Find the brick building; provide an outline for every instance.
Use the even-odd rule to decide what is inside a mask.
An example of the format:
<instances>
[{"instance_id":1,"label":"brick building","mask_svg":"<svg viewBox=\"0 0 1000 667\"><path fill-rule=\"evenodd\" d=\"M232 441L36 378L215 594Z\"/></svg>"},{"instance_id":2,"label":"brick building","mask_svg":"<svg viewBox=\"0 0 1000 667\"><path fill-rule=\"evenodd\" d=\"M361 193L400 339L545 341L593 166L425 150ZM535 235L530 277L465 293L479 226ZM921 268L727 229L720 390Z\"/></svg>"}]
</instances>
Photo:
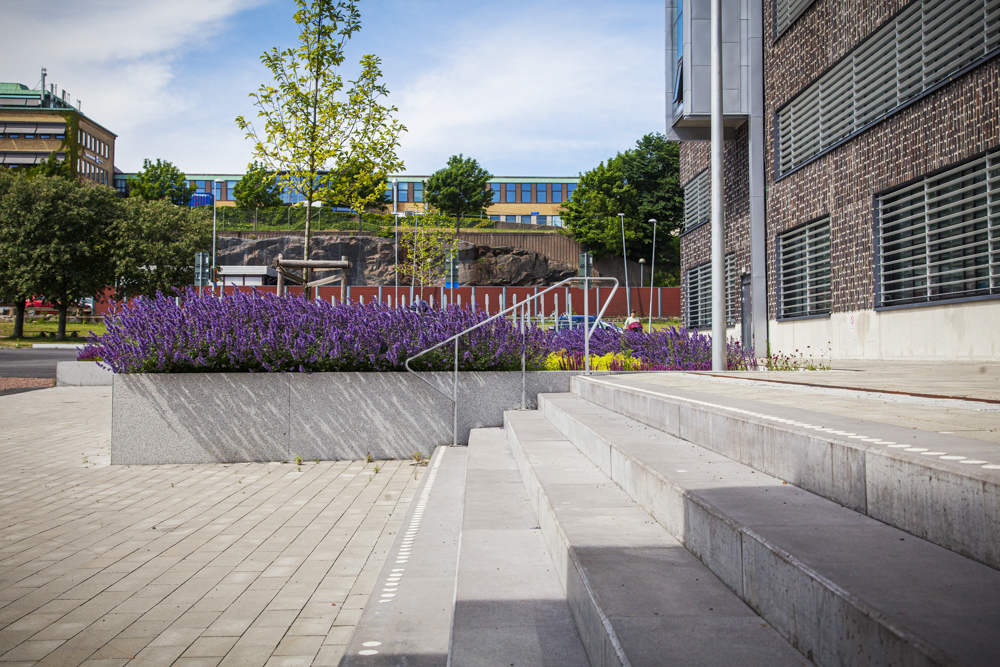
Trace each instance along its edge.
<instances>
[{"instance_id":1,"label":"brick building","mask_svg":"<svg viewBox=\"0 0 1000 667\"><path fill-rule=\"evenodd\" d=\"M68 161L73 176L100 184L113 185L116 135L82 113L80 106L73 107L68 93L64 89L60 96L54 84L45 89L44 70L41 89L32 89L20 83L0 83L0 164L12 168L27 168L46 161L53 151L60 161Z\"/></svg>"},{"instance_id":2,"label":"brick building","mask_svg":"<svg viewBox=\"0 0 1000 667\"><path fill-rule=\"evenodd\" d=\"M724 155L727 318L731 334L762 346L765 335L774 351L826 351L839 358L1000 359L1000 97L1000 0L883 0L861 3L838 0L724 0L724 108L727 130ZM668 131L681 143L681 181L685 189L686 221L681 240L684 316L688 326L710 327L709 146L707 140L708 58L708 0L668 0L668 82Z\"/></svg>"}]
</instances>

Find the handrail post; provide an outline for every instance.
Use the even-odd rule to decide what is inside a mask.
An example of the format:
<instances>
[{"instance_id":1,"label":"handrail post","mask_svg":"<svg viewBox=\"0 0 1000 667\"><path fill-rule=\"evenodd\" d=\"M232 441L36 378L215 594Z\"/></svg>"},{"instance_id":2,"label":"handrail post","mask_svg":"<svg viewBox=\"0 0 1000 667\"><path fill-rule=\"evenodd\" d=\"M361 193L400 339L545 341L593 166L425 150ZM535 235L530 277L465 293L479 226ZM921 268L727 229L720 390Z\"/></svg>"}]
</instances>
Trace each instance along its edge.
<instances>
[{"instance_id":1,"label":"handrail post","mask_svg":"<svg viewBox=\"0 0 1000 667\"><path fill-rule=\"evenodd\" d=\"M585 375L590 375L590 366L589 343L591 328L589 322L589 276L584 276L584 288L583 292L584 308L585 345Z\"/></svg>"},{"instance_id":2,"label":"handrail post","mask_svg":"<svg viewBox=\"0 0 1000 667\"><path fill-rule=\"evenodd\" d=\"M459 338L457 335L454 340L454 363L453 386L453 446L457 446L457 421L458 405L457 400L458 396L457 387L459 354L458 356Z\"/></svg>"},{"instance_id":3,"label":"handrail post","mask_svg":"<svg viewBox=\"0 0 1000 667\"><path fill-rule=\"evenodd\" d=\"M524 310L527 300L522 302L521 311L521 323L522 345L522 384L521 407L522 410L526 410L526 342L525 331Z\"/></svg>"}]
</instances>

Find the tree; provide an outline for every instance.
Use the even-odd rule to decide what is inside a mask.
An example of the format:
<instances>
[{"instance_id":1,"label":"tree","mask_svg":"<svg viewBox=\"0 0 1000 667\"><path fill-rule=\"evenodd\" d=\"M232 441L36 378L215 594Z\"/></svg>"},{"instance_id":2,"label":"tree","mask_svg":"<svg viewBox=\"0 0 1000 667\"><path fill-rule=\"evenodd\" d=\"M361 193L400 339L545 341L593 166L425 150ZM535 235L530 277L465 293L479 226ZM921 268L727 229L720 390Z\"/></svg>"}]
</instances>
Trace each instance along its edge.
<instances>
[{"instance_id":1,"label":"tree","mask_svg":"<svg viewBox=\"0 0 1000 667\"><path fill-rule=\"evenodd\" d=\"M306 201L304 256L309 258L312 208L315 201L343 201L360 214L376 194L371 186L384 180L388 173L402 169L403 164L396 154L400 135L406 128L392 116L398 109L380 103L389 92L381 81L380 59L371 53L361 57L360 72L347 89L340 69L345 61L344 49L347 42L361 27L358 0L296 0L295 22L300 26L299 46L280 51L275 47L260 58L273 75L274 85L263 85L251 96L265 125L260 131L240 115L235 121L254 144L254 154L265 166L274 171L285 190L301 193ZM345 174L355 174L353 179L339 178ZM308 283L310 271L306 269L303 276Z\"/></svg>"},{"instance_id":2,"label":"tree","mask_svg":"<svg viewBox=\"0 0 1000 667\"><path fill-rule=\"evenodd\" d=\"M425 202L448 215L456 217L456 235L459 231L462 214L478 215L484 212L492 203L492 192L486 189L489 180L494 176L482 168L474 158L465 158L460 154L449 158L447 166L431 175L425 184L424 193Z\"/></svg>"},{"instance_id":3,"label":"tree","mask_svg":"<svg viewBox=\"0 0 1000 667\"><path fill-rule=\"evenodd\" d=\"M679 240L677 236L683 223L683 193L679 183L679 160L677 144L666 140L662 134L652 133L641 138L634 148L621 153L583 174L571 199L565 203L563 219L567 229L584 248L602 257L620 257L622 253L622 232L618 213L625 213L626 256L634 259L651 257L653 226L647 222L651 218L657 220L656 258L657 267L656 280L662 283L675 281L679 272Z\"/></svg>"},{"instance_id":4,"label":"tree","mask_svg":"<svg viewBox=\"0 0 1000 667\"><path fill-rule=\"evenodd\" d=\"M444 276L446 268L446 259L455 251L455 237L441 229L433 226L433 221L425 219L431 216L415 216L413 229L400 229L400 245L402 258L396 266L396 270L402 280L414 286L419 284L421 300L426 285L432 286Z\"/></svg>"},{"instance_id":5,"label":"tree","mask_svg":"<svg viewBox=\"0 0 1000 667\"><path fill-rule=\"evenodd\" d=\"M21 213L15 206L14 198L8 199L8 194L18 179L25 180L25 175L5 167L0 167L0 301L12 304L15 310L14 327L12 337L16 339L23 338L23 331L25 308L25 301L31 294L24 274L27 261L27 247L23 244Z\"/></svg>"},{"instance_id":6,"label":"tree","mask_svg":"<svg viewBox=\"0 0 1000 667\"><path fill-rule=\"evenodd\" d=\"M211 246L211 215L207 209L175 206L166 201L147 201L131 198L120 203L112 235L114 242L113 258L117 298L132 298L139 295L153 296L158 292L175 295L177 289L193 283L194 253L208 250Z\"/></svg>"},{"instance_id":7,"label":"tree","mask_svg":"<svg viewBox=\"0 0 1000 667\"><path fill-rule=\"evenodd\" d=\"M238 207L254 209L254 225L253 230L257 231L257 209L261 207L276 207L281 205L280 189L274 174L256 161L248 164L247 171L235 186L233 194Z\"/></svg>"},{"instance_id":8,"label":"tree","mask_svg":"<svg viewBox=\"0 0 1000 667\"><path fill-rule=\"evenodd\" d=\"M191 198L196 188L188 185L185 174L168 161L159 159L154 163L144 158L142 170L135 175L129 182L130 197L136 197L149 201L168 199L174 204L180 206L186 206L190 204Z\"/></svg>"},{"instance_id":9,"label":"tree","mask_svg":"<svg viewBox=\"0 0 1000 667\"><path fill-rule=\"evenodd\" d=\"M46 161L37 165L29 171L33 175L57 176L65 178L72 178L71 168L68 160L60 160L56 157L56 153L52 151Z\"/></svg>"},{"instance_id":10,"label":"tree","mask_svg":"<svg viewBox=\"0 0 1000 667\"><path fill-rule=\"evenodd\" d=\"M107 286L112 278L111 232L117 212L118 199L115 190L107 186L91 185L58 177L37 176L15 179L3 199L2 225L3 235L0 245L10 244L18 248L16 283L23 293L42 295L59 310L57 339L64 340L68 308L83 298L97 294ZM13 229L9 223L12 219L18 223Z\"/></svg>"}]
</instances>

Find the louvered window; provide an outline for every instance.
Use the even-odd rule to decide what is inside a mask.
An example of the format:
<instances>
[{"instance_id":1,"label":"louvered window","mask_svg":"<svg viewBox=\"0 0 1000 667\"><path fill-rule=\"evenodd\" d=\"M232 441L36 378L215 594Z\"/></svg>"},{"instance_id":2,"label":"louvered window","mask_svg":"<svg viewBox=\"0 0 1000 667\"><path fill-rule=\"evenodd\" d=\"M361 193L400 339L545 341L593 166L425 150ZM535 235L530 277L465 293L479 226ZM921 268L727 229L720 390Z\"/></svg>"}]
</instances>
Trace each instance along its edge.
<instances>
[{"instance_id":1,"label":"louvered window","mask_svg":"<svg viewBox=\"0 0 1000 667\"><path fill-rule=\"evenodd\" d=\"M919 303L1000 294L1000 150L918 182L878 197L879 225L880 305L886 306Z\"/></svg>"},{"instance_id":2,"label":"louvered window","mask_svg":"<svg viewBox=\"0 0 1000 667\"><path fill-rule=\"evenodd\" d=\"M816 0L775 0L775 25L776 35L779 36Z\"/></svg>"},{"instance_id":3,"label":"louvered window","mask_svg":"<svg viewBox=\"0 0 1000 667\"><path fill-rule=\"evenodd\" d=\"M689 230L709 219L711 214L711 186L710 169L705 169L692 179L684 188L685 220L685 230Z\"/></svg>"},{"instance_id":4,"label":"louvered window","mask_svg":"<svg viewBox=\"0 0 1000 667\"><path fill-rule=\"evenodd\" d=\"M881 120L913 99L948 81L957 72L997 54L1000 49L1000 0L916 0L846 57L798 95L778 112L778 173L783 174L804 164L850 136Z\"/></svg>"},{"instance_id":5,"label":"louvered window","mask_svg":"<svg viewBox=\"0 0 1000 667\"><path fill-rule=\"evenodd\" d=\"M711 262L709 262L688 270L686 276L687 300L687 328L702 329L711 327L712 319L711 307L712 303L711 274ZM738 296L734 256L730 252L725 259L725 279L727 326L733 326L736 322L738 306L737 297Z\"/></svg>"},{"instance_id":6,"label":"louvered window","mask_svg":"<svg viewBox=\"0 0 1000 667\"><path fill-rule=\"evenodd\" d=\"M831 268L830 221L828 217L791 230L779 236L779 292L781 317L789 318L830 313L832 307Z\"/></svg>"}]
</instances>

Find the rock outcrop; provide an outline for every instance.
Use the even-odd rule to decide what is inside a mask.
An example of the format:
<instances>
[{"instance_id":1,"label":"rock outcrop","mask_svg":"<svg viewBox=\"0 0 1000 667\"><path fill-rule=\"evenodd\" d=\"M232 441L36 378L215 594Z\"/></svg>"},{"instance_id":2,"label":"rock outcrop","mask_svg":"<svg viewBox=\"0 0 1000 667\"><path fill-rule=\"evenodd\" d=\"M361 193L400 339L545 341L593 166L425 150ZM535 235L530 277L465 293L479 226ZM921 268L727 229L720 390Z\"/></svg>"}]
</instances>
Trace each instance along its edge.
<instances>
[{"instance_id":1,"label":"rock outcrop","mask_svg":"<svg viewBox=\"0 0 1000 667\"><path fill-rule=\"evenodd\" d=\"M502 246L471 245L463 243L459 253L459 280L463 285L538 286L554 283L577 274L576 267L549 259L543 254L521 248ZM390 285L394 284L393 240L374 236L343 236L317 235L312 238L310 258L318 260L336 260L345 255L353 264L349 284L367 286ZM270 265L279 252L288 258L302 258L304 249L303 238L299 236L284 236L272 238L244 239L232 237L220 237L218 241L218 264L223 265Z\"/></svg>"}]
</instances>

